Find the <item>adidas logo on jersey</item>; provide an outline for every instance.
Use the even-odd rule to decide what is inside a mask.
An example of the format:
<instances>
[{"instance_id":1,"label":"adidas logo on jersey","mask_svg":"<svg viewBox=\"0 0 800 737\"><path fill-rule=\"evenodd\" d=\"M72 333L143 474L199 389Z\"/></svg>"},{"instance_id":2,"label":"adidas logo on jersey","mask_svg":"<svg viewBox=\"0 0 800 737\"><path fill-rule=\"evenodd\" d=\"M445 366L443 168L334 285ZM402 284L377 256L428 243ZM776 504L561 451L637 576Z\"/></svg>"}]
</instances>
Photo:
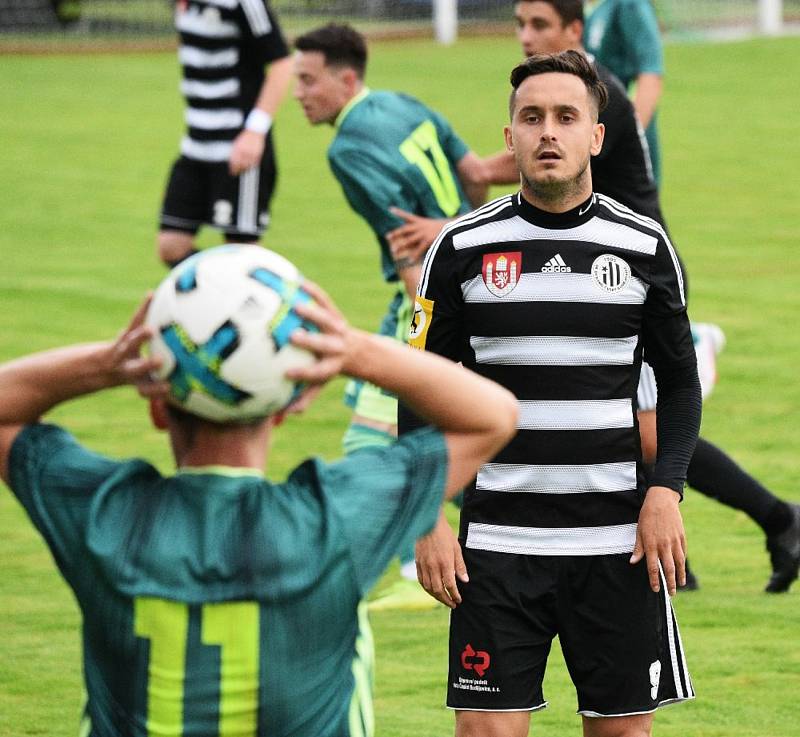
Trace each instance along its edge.
<instances>
[{"instance_id":1,"label":"adidas logo on jersey","mask_svg":"<svg viewBox=\"0 0 800 737\"><path fill-rule=\"evenodd\" d=\"M546 273L571 273L571 267L567 266L560 254L557 254L552 258L541 268L541 272Z\"/></svg>"}]
</instances>

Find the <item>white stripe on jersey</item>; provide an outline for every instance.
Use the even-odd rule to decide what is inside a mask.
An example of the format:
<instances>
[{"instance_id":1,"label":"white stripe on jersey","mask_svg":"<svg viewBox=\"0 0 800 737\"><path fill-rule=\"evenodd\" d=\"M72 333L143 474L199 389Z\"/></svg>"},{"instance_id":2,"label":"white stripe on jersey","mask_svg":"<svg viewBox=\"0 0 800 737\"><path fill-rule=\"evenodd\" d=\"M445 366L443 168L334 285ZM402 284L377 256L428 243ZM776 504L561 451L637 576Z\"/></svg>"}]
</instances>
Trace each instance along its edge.
<instances>
[{"instance_id":1,"label":"white stripe on jersey","mask_svg":"<svg viewBox=\"0 0 800 737\"><path fill-rule=\"evenodd\" d=\"M268 34L272 28L264 3L260 0L241 0L241 5L247 19L249 25L254 36L262 36Z\"/></svg>"},{"instance_id":2,"label":"white stripe on jersey","mask_svg":"<svg viewBox=\"0 0 800 737\"><path fill-rule=\"evenodd\" d=\"M204 130L216 130L234 128L240 128L244 122L244 117L242 111L236 108L210 109L203 109L188 107L185 112L185 120L188 126Z\"/></svg>"},{"instance_id":3,"label":"white stripe on jersey","mask_svg":"<svg viewBox=\"0 0 800 737\"><path fill-rule=\"evenodd\" d=\"M457 250L503 242L512 243L518 241L540 240L586 241L606 246L649 255L656 254L657 238L622 224L598 218L594 218L574 228L554 229L543 228L533 224L518 215L501 221L488 223L482 226L458 233L453 236L453 248Z\"/></svg>"},{"instance_id":4,"label":"white stripe on jersey","mask_svg":"<svg viewBox=\"0 0 800 737\"><path fill-rule=\"evenodd\" d=\"M233 67L239 62L239 50L236 48L229 48L216 51L208 51L195 46L185 45L181 45L178 54L179 62L183 65L200 69L213 69Z\"/></svg>"},{"instance_id":5,"label":"white stripe on jersey","mask_svg":"<svg viewBox=\"0 0 800 737\"><path fill-rule=\"evenodd\" d=\"M177 31L205 38L239 38L241 34L235 22L224 21L193 10L177 13L175 22Z\"/></svg>"},{"instance_id":6,"label":"white stripe on jersey","mask_svg":"<svg viewBox=\"0 0 800 737\"><path fill-rule=\"evenodd\" d=\"M472 280L462 283L461 288L465 303L553 302L566 302L612 304L643 304L649 287L636 277L631 277L626 287L617 292L610 292L599 287L591 274L567 273L534 273L522 273L517 284L506 296L499 297L491 293L486 286L482 274L478 274Z\"/></svg>"},{"instance_id":7,"label":"white stripe on jersey","mask_svg":"<svg viewBox=\"0 0 800 737\"><path fill-rule=\"evenodd\" d=\"M183 155L195 160L206 162L223 162L229 160L232 148L232 141L197 141L185 135L181 142L180 150Z\"/></svg>"},{"instance_id":8,"label":"white stripe on jersey","mask_svg":"<svg viewBox=\"0 0 800 737\"><path fill-rule=\"evenodd\" d=\"M490 337L472 336L469 341L475 353L477 363L499 365L583 366L628 365L633 364L633 354L638 342L638 336L614 338L559 336L532 336Z\"/></svg>"},{"instance_id":9,"label":"white stripe on jersey","mask_svg":"<svg viewBox=\"0 0 800 737\"><path fill-rule=\"evenodd\" d=\"M627 398L623 399L588 400L520 400L517 428L523 430L596 430L633 427L632 401Z\"/></svg>"},{"instance_id":10,"label":"white stripe on jersey","mask_svg":"<svg viewBox=\"0 0 800 737\"><path fill-rule=\"evenodd\" d=\"M562 555L577 556L619 554L632 552L635 544L637 524L629 524L592 527L564 528L538 528L484 524L470 522L468 526L466 547L481 550L531 555Z\"/></svg>"},{"instance_id":11,"label":"white stripe on jersey","mask_svg":"<svg viewBox=\"0 0 800 737\"><path fill-rule=\"evenodd\" d=\"M484 464L478 471L476 488L482 490L507 492L569 494L574 493L630 491L637 488L636 462L628 462L582 465L534 465L491 463Z\"/></svg>"},{"instance_id":12,"label":"white stripe on jersey","mask_svg":"<svg viewBox=\"0 0 800 737\"><path fill-rule=\"evenodd\" d=\"M466 214L444 226L428 251L424 259L417 293L421 296L425 296L425 290L427 289L431 266L439 246L444 236L456 227L478 221L497 214L507 207L511 207L511 195L506 195L483 205L475 211Z\"/></svg>"},{"instance_id":13,"label":"white stripe on jersey","mask_svg":"<svg viewBox=\"0 0 800 737\"><path fill-rule=\"evenodd\" d=\"M672 244L663 227L656 221L648 217L639 214L622 204L604 195L598 195L599 202L612 212L619 216L652 228L662 237L666 245L675 269L682 306L686 304L684 281L683 274L677 254Z\"/></svg>"},{"instance_id":14,"label":"white stripe on jersey","mask_svg":"<svg viewBox=\"0 0 800 737\"><path fill-rule=\"evenodd\" d=\"M235 97L240 93L240 83L238 78L228 78L222 80L210 82L202 81L191 79L185 79L181 81L180 90L186 97L210 100Z\"/></svg>"}]
</instances>

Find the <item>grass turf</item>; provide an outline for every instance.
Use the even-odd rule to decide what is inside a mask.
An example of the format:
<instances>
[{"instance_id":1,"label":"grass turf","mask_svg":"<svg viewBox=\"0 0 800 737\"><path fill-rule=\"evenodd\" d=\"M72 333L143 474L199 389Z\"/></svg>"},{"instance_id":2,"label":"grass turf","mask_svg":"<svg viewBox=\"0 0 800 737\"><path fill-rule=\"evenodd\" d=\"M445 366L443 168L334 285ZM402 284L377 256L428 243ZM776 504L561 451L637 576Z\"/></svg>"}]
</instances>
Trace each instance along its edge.
<instances>
[{"instance_id":1,"label":"grass turf","mask_svg":"<svg viewBox=\"0 0 800 737\"><path fill-rule=\"evenodd\" d=\"M797 97L793 92L800 69L800 38L667 47L667 82L661 115L665 178L665 207L672 234L691 272L691 313L695 319L720 323L729 339L720 361L721 382L706 407L702 430L777 493L796 500L799 387L794 375L800 358L797 227L796 169L800 156ZM7 113L0 120L4 162L0 176L6 206L0 210L1 359L73 341L97 339L115 334L141 296L164 274L154 255L155 218L169 163L176 153L181 124L177 63L171 54L90 57L5 57L0 89ZM678 737L789 737L796 734L800 680L798 590L772 598L761 593L769 571L760 530L743 515L689 491L683 508L693 564L703 588L675 601L699 700L659 714L655 734ZM75 735L81 698L78 613L47 552L11 495L3 490L0 503L0 737ZM307 127L295 103L287 100L275 127L281 173L267 245L288 256L333 294L356 326L376 327L392 290L378 282L378 253L367 227L349 210L323 159L331 130ZM374 45L369 84L411 92L441 111L476 151L486 154L501 147L508 73L519 52L511 39L466 39L450 49L417 40ZM446 663L447 615L443 610L414 614L387 612L374 615L378 660L376 711L380 736L450 734L453 717L442 708ZM52 415L94 448L115 455L142 454L168 470L170 463L164 439L149 429L142 403L123 389L62 406ZM275 440L269 476L279 478L310 453L335 458L347 419L339 380L329 387L306 417L287 421ZM563 663L554 651L544 688L552 708L533 716L532 735L578 734L574 697ZM212 233L204 234L205 246L218 242Z\"/></svg>"}]
</instances>

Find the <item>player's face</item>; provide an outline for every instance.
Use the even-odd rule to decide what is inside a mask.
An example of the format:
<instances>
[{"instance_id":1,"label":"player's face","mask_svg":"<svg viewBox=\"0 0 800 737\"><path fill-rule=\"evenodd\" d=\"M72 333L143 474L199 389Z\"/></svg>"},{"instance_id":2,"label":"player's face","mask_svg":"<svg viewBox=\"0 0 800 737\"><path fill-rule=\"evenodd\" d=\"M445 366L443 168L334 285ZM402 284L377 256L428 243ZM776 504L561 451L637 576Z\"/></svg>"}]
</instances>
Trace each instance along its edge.
<instances>
[{"instance_id":1,"label":"player's face","mask_svg":"<svg viewBox=\"0 0 800 737\"><path fill-rule=\"evenodd\" d=\"M549 3L536 0L532 2L525 0L516 4L514 12L517 24L517 36L521 44L524 55L528 57L534 54L555 53L580 47L582 28L582 24L577 20L564 26L561 18L553 6Z\"/></svg>"},{"instance_id":2,"label":"player's face","mask_svg":"<svg viewBox=\"0 0 800 737\"><path fill-rule=\"evenodd\" d=\"M332 123L352 95L352 78L355 74L350 70L326 65L324 54L316 51L298 51L294 59L295 85L293 94L302 106L305 115L311 124Z\"/></svg>"},{"instance_id":3,"label":"player's face","mask_svg":"<svg viewBox=\"0 0 800 737\"><path fill-rule=\"evenodd\" d=\"M591 179L589 169L590 157L601 151L604 127L596 122L596 112L588 91L582 80L575 75L564 73L545 73L529 77L522 82L517 90L512 121L505 129L506 145L513 152L523 180L523 187L527 186L541 196L562 191L566 186L588 181L588 186L591 191Z\"/></svg>"}]
</instances>

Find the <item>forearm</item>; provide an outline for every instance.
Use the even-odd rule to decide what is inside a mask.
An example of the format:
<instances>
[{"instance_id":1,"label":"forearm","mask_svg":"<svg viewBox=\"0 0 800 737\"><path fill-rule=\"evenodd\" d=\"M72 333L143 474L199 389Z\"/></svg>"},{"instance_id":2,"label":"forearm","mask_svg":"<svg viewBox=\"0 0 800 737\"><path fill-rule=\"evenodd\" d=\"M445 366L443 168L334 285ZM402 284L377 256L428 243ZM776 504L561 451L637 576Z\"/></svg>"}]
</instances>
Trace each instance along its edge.
<instances>
[{"instance_id":1,"label":"forearm","mask_svg":"<svg viewBox=\"0 0 800 737\"><path fill-rule=\"evenodd\" d=\"M281 103L287 92L292 77L292 64L291 57L285 57L271 63L267 75L256 100L255 107L274 117Z\"/></svg>"},{"instance_id":2,"label":"forearm","mask_svg":"<svg viewBox=\"0 0 800 737\"><path fill-rule=\"evenodd\" d=\"M651 486L667 487L681 494L686 477L688 466L695 448L700 426L702 402L700 385L695 366L689 366L675 371L666 376L663 371L655 370L658 388L657 416L657 455L655 467L650 482Z\"/></svg>"},{"instance_id":3,"label":"forearm","mask_svg":"<svg viewBox=\"0 0 800 737\"><path fill-rule=\"evenodd\" d=\"M0 366L0 424L24 424L36 421L39 417L58 404L73 398L123 383L123 379L113 369L108 360L110 344L104 342L65 347L31 355Z\"/></svg>"},{"instance_id":4,"label":"forearm","mask_svg":"<svg viewBox=\"0 0 800 737\"><path fill-rule=\"evenodd\" d=\"M637 116L643 128L647 128L651 121L657 107L662 92L663 84L661 75L652 73L645 73L638 76L636 86L633 103Z\"/></svg>"},{"instance_id":5,"label":"forearm","mask_svg":"<svg viewBox=\"0 0 800 737\"><path fill-rule=\"evenodd\" d=\"M483 159L488 184L497 185L518 184L520 180L520 176L513 153L509 151L500 151Z\"/></svg>"},{"instance_id":6,"label":"forearm","mask_svg":"<svg viewBox=\"0 0 800 737\"><path fill-rule=\"evenodd\" d=\"M350 330L348 338L349 345L342 373L376 384L393 393L416 414L445 432L466 433L497 433L499 423L513 431L516 415L516 400L511 393L498 385L435 354L414 350L395 341L355 330Z\"/></svg>"}]
</instances>

